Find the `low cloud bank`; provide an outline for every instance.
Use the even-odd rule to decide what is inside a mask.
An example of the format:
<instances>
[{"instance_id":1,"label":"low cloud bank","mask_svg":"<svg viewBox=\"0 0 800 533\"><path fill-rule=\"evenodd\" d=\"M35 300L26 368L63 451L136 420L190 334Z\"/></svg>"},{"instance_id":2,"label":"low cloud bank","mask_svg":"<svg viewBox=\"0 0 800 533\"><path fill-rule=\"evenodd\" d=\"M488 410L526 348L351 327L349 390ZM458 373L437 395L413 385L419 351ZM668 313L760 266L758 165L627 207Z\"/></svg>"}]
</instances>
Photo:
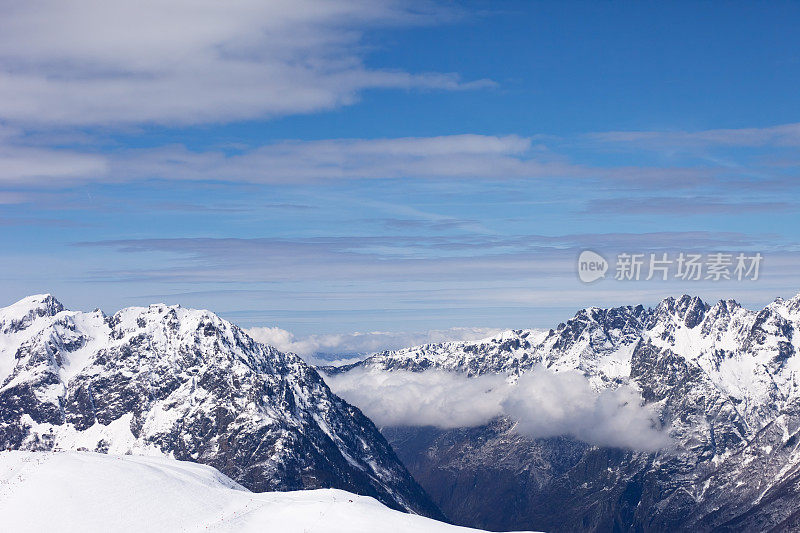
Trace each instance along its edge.
<instances>
[{"instance_id":1,"label":"low cloud bank","mask_svg":"<svg viewBox=\"0 0 800 533\"><path fill-rule=\"evenodd\" d=\"M594 390L586 377L577 371L553 372L543 369L538 369L520 377L518 383L510 388L509 393L503 402L504 413L519 421L517 431L536 438L569 435L591 444L640 450L653 451L666 447L671 443L665 431L658 431L657 414L649 407L644 405L640 393L629 386L621 386L615 389Z\"/></svg>"},{"instance_id":2,"label":"low cloud bank","mask_svg":"<svg viewBox=\"0 0 800 533\"><path fill-rule=\"evenodd\" d=\"M401 371L385 372L358 369L339 375L325 377L333 392L358 407L380 426L433 426L445 429L481 425L498 416L504 415L518 421L517 431L533 438L542 438L569 435L593 445L627 448L636 450L653 451L669 446L670 440L666 433L657 429L656 415L648 406L644 406L638 392L627 386L595 392L585 377L577 371L552 372L542 367L519 377L516 383L508 383L504 376L490 375L470 378L457 374L434 370L418 373Z\"/></svg>"},{"instance_id":3,"label":"low cloud bank","mask_svg":"<svg viewBox=\"0 0 800 533\"><path fill-rule=\"evenodd\" d=\"M508 393L509 387L503 376L490 375L469 379L458 374L439 371L430 371L418 373L401 371L379 372L357 369L345 373L325 378L332 390L347 401L357 406L379 426L405 425L414 426L434 426L447 429L480 425L502 413L502 404Z\"/></svg>"},{"instance_id":4,"label":"low cloud bank","mask_svg":"<svg viewBox=\"0 0 800 533\"><path fill-rule=\"evenodd\" d=\"M346 334L312 335L298 339L292 332L276 327L255 327L247 330L248 334L256 340L281 350L295 353L313 362L320 360L329 361L341 356L376 353L385 350L392 350L429 343L435 343L451 341L469 341L488 337L499 333L503 330L491 328L462 327L421 332L357 332Z\"/></svg>"}]
</instances>

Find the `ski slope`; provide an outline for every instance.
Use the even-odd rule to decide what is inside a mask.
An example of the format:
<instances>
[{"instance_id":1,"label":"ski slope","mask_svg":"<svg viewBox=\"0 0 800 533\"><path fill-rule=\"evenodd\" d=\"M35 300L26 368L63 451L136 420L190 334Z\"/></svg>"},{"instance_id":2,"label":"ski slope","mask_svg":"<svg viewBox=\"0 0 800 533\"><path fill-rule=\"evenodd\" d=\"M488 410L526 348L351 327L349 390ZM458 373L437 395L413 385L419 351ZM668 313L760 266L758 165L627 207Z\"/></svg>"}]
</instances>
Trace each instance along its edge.
<instances>
[{"instance_id":1,"label":"ski slope","mask_svg":"<svg viewBox=\"0 0 800 533\"><path fill-rule=\"evenodd\" d=\"M453 526L422 517L391 510L374 499L334 489L286 492L252 493L209 466L157 457L117 456L85 452L36 452L0 451L0 512L3 530L21 532L36 531L83 532L200 532L351 533L398 532L431 533L464 533L477 530Z\"/></svg>"}]
</instances>

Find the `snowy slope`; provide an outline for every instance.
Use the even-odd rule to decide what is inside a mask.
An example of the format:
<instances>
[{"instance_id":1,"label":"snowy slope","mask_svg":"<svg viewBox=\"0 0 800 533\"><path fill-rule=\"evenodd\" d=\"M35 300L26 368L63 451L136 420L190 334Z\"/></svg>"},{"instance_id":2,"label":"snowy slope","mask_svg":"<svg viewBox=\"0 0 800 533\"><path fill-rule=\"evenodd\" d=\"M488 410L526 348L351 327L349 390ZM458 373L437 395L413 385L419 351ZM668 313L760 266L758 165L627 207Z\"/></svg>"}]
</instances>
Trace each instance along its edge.
<instances>
[{"instance_id":1,"label":"snowy slope","mask_svg":"<svg viewBox=\"0 0 800 533\"><path fill-rule=\"evenodd\" d=\"M334 489L324 489L279 493L251 493L211 467L162 458L106 455L87 452L30 452L0 451L0 512L3 530L23 532L53 531L89 533L96 532L186 532L209 531L217 532L346 533L373 533L377 531L420 533L465 533L476 530L452 526L423 517L391 510L374 499Z\"/></svg>"},{"instance_id":2,"label":"snowy slope","mask_svg":"<svg viewBox=\"0 0 800 533\"><path fill-rule=\"evenodd\" d=\"M159 455L211 465L254 491L337 488L372 496L390 506L436 517L442 516L399 461L377 429L362 413L333 394L316 372L295 355L283 353L254 341L237 327L210 312L163 305L123 309L112 316L69 311L50 295L35 295L0 310L0 449L43 450L85 450L118 454Z\"/></svg>"}]
</instances>

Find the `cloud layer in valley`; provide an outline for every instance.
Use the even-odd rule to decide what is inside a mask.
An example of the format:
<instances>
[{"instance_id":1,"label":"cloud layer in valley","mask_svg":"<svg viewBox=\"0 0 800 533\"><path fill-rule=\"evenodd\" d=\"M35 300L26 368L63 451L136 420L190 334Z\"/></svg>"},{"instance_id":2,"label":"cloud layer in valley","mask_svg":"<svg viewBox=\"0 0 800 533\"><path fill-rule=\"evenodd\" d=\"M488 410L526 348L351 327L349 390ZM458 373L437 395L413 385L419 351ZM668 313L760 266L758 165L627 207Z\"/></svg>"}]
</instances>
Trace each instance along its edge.
<instances>
[{"instance_id":1,"label":"cloud layer in valley","mask_svg":"<svg viewBox=\"0 0 800 533\"><path fill-rule=\"evenodd\" d=\"M569 435L593 445L628 448L638 450L653 451L669 446L670 440L665 431L658 428L654 412L642 403L641 395L627 386L596 391L582 374L575 371L553 372L541 367L521 376L515 383L509 383L503 376L487 375L471 378L456 374L433 370L419 373L401 371L383 372L359 369L325 378L332 390L361 409L380 426L433 426L441 428L471 427L481 425L498 416L508 416L518 422L517 431L535 439Z\"/></svg>"}]
</instances>

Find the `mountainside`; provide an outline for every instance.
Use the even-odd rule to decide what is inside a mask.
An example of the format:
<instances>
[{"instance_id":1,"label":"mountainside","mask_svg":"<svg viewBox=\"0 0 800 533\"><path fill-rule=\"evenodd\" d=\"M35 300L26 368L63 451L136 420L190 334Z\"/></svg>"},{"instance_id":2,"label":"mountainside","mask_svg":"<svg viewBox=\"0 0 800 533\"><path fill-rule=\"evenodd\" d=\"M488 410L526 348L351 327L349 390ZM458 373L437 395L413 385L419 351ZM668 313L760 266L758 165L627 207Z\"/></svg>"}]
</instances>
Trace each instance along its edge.
<instances>
[{"instance_id":1,"label":"mountainside","mask_svg":"<svg viewBox=\"0 0 800 533\"><path fill-rule=\"evenodd\" d=\"M384 438L362 413L333 394L318 374L295 355L282 353L252 340L242 330L209 312L162 305L124 309L107 318L102 312L86 313L68 311L49 294L27 298L0 310L0 450L85 450L118 454L159 455L211 465L254 492L334 487L374 497L391 507L441 518L441 513L398 460Z\"/></svg>"},{"instance_id":2,"label":"mountainside","mask_svg":"<svg viewBox=\"0 0 800 533\"><path fill-rule=\"evenodd\" d=\"M418 533L467 533L476 531L389 509L372 498L334 489L324 489L289 492L252 493L209 466L155 457L119 456L72 452L59 453L6 451L0 453L0 513L5 531L114 532L134 532L171 533L179 531L312 533L372 533L379 531Z\"/></svg>"},{"instance_id":3,"label":"mountainside","mask_svg":"<svg viewBox=\"0 0 800 533\"><path fill-rule=\"evenodd\" d=\"M432 428L382 428L400 457L445 513L458 523L493 529L529 528L570 531L664 531L677 529L713 530L779 530L799 526L800 456L798 452L800 417L798 382L800 335L800 296L787 301L779 299L759 311L749 311L730 299L710 305L697 298L664 299L657 307L587 308L549 332L511 331L499 337L476 342L436 344L377 354L358 364L327 371L346 372L358 367L375 371L443 369L472 376L495 373L517 375L541 365L555 371L580 370L598 390L629 384L656 410L676 449L655 453L590 446L570 438L532 439L514 432L515 422L502 418L479 428L444 430Z\"/></svg>"}]
</instances>

